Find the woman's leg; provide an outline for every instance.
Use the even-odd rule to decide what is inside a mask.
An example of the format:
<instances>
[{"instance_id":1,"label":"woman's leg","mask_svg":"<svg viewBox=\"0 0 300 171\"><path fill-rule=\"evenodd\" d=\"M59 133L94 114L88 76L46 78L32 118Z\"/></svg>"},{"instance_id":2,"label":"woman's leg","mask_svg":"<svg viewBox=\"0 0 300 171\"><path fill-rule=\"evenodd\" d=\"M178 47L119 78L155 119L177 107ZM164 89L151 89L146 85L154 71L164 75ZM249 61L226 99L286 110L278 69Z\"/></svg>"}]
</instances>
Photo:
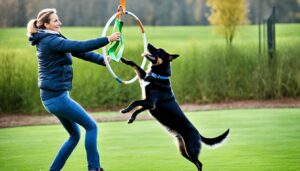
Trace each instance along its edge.
<instances>
[{"instance_id":1,"label":"woman's leg","mask_svg":"<svg viewBox=\"0 0 300 171\"><path fill-rule=\"evenodd\" d=\"M61 147L55 158L55 159L52 165L51 166L50 171L57 171L61 170L65 163L68 158L78 143L80 138L80 130L77 124L67 119L60 117L58 117L58 118L64 127L68 132L70 136Z\"/></svg>"},{"instance_id":2,"label":"woman's leg","mask_svg":"<svg viewBox=\"0 0 300 171\"><path fill-rule=\"evenodd\" d=\"M69 97L67 93L62 96L55 98L57 102L52 104L51 105L55 106L52 111L48 109L49 111L58 117L61 117L66 118L71 121L77 123L85 128L86 132L85 142L85 146L87 154L88 166L89 169L96 169L100 168L99 153L98 155L97 144L97 139L98 131L96 122L94 120L79 104Z\"/></svg>"},{"instance_id":3,"label":"woman's leg","mask_svg":"<svg viewBox=\"0 0 300 171\"><path fill-rule=\"evenodd\" d=\"M80 104L79 104L69 97L68 98L68 102L66 105L72 113L70 117L70 119L74 121L80 125L85 128L86 132L85 139L85 145L87 156L88 165L88 169L96 169L100 168L99 154L97 148L97 139L98 131L97 124L93 118L82 108Z\"/></svg>"}]
</instances>

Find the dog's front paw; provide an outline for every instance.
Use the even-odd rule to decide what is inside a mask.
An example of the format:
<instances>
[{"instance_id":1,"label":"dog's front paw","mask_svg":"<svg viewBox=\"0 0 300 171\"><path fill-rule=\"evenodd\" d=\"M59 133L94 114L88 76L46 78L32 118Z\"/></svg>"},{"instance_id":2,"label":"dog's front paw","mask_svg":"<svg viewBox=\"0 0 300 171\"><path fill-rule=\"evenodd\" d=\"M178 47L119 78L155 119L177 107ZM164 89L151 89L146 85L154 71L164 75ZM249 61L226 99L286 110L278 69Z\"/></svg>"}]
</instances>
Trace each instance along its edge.
<instances>
[{"instance_id":1,"label":"dog's front paw","mask_svg":"<svg viewBox=\"0 0 300 171\"><path fill-rule=\"evenodd\" d=\"M134 65L134 62L127 59L123 57L122 56L121 60L124 64L132 66Z\"/></svg>"},{"instance_id":2,"label":"dog's front paw","mask_svg":"<svg viewBox=\"0 0 300 171\"><path fill-rule=\"evenodd\" d=\"M123 57L121 57L121 61L126 64L129 64L130 61Z\"/></svg>"},{"instance_id":3,"label":"dog's front paw","mask_svg":"<svg viewBox=\"0 0 300 171\"><path fill-rule=\"evenodd\" d=\"M135 120L135 118L131 118L128 120L128 124L130 124L134 122Z\"/></svg>"}]
</instances>

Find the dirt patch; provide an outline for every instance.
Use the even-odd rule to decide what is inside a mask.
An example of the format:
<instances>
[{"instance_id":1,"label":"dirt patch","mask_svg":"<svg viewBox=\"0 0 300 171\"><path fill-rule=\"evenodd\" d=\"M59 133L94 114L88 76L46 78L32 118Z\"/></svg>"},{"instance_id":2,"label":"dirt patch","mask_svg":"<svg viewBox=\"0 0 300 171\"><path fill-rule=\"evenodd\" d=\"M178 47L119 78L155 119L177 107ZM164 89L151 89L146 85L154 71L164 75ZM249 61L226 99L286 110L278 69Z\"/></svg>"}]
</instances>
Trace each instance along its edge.
<instances>
[{"instance_id":1,"label":"dirt patch","mask_svg":"<svg viewBox=\"0 0 300 171\"><path fill-rule=\"evenodd\" d=\"M285 99L265 100L250 100L231 102L224 102L208 104L202 104L198 105L192 104L183 104L182 106L183 110L187 111L208 110L213 110L232 109L242 109L261 108L299 108L300 106L300 98L294 99L285 98Z\"/></svg>"},{"instance_id":2,"label":"dirt patch","mask_svg":"<svg viewBox=\"0 0 300 171\"><path fill-rule=\"evenodd\" d=\"M263 108L300 108L300 98L295 99L288 99L266 100L250 100L234 102L226 102L207 104L182 104L181 107L183 111L198 111L211 110L234 109L240 109ZM49 114L39 115L31 116L33 115L12 114L0 115L0 128L13 127L21 126L38 125L45 125L58 124L59 122L55 117ZM116 111L116 114L108 115L92 115L93 118L98 122L123 121L129 120L130 114L123 115ZM150 115L142 114L136 119L141 120L149 120L154 119Z\"/></svg>"}]
</instances>

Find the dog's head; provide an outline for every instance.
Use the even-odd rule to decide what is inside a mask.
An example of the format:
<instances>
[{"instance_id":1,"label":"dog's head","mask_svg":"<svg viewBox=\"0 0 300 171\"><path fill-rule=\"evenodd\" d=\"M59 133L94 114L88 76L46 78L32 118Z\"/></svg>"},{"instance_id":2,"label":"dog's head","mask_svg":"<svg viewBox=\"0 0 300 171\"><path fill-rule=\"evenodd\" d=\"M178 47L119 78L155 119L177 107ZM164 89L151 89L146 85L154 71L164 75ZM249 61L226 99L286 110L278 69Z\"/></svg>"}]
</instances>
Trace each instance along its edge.
<instances>
[{"instance_id":1,"label":"dog's head","mask_svg":"<svg viewBox=\"0 0 300 171\"><path fill-rule=\"evenodd\" d=\"M171 54L167 53L164 49L160 48L156 48L151 44L149 43L147 47L149 52L150 53L145 54L145 56L152 64L153 65L159 65L169 63L173 60L180 56L177 54Z\"/></svg>"}]
</instances>

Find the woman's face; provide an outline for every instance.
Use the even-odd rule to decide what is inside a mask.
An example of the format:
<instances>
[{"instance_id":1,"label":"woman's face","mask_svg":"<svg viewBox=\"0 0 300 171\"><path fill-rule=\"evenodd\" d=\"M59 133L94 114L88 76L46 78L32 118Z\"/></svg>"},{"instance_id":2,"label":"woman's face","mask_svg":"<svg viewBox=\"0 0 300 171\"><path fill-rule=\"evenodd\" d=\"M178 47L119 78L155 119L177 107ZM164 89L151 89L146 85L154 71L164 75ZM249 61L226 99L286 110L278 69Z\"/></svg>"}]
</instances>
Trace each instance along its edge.
<instances>
[{"instance_id":1,"label":"woman's face","mask_svg":"<svg viewBox=\"0 0 300 171\"><path fill-rule=\"evenodd\" d=\"M50 19L49 23L45 23L45 25L46 29L57 32L60 32L60 27L62 24L59 19L57 15L57 14L54 13L50 15Z\"/></svg>"}]
</instances>

